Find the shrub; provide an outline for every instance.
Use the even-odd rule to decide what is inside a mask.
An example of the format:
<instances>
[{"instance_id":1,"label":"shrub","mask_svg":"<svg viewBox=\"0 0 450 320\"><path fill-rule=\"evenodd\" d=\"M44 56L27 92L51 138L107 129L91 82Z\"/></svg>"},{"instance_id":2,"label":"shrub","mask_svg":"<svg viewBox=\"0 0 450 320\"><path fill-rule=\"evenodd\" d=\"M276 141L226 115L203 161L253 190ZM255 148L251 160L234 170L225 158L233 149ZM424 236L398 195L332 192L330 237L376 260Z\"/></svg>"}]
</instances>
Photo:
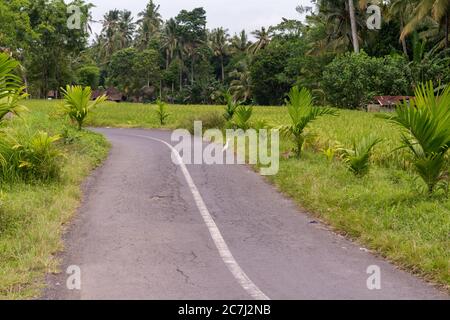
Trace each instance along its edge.
<instances>
[{"instance_id":1,"label":"shrub","mask_svg":"<svg viewBox=\"0 0 450 320\"><path fill-rule=\"evenodd\" d=\"M447 152L450 147L450 85L441 91L439 96L435 96L435 90L432 81L421 85L416 90L415 95L415 99L397 106L396 112L393 116L381 115L399 126L403 129L402 142L403 140L403 147L409 149L413 157L413 164L417 172L427 186L429 194L433 193L439 182L447 180L447 161L446 156Z\"/></svg>"},{"instance_id":2,"label":"shrub","mask_svg":"<svg viewBox=\"0 0 450 320\"><path fill-rule=\"evenodd\" d=\"M352 149L340 148L337 150L340 154L345 164L348 166L349 170L357 176L361 177L367 174L369 170L370 160L370 156L372 151L374 147L382 141L381 139L372 137L366 137L357 142L354 140Z\"/></svg>"},{"instance_id":3,"label":"shrub","mask_svg":"<svg viewBox=\"0 0 450 320\"><path fill-rule=\"evenodd\" d=\"M24 178L28 180L34 179L43 180L48 180L58 178L60 173L60 160L63 155L58 149L55 144L62 137L58 136L50 136L47 132L39 131L23 142L14 146L13 149L17 152L17 156L19 161L19 171Z\"/></svg>"},{"instance_id":4,"label":"shrub","mask_svg":"<svg viewBox=\"0 0 450 320\"><path fill-rule=\"evenodd\" d=\"M93 66L91 65L89 66L84 66L77 70L77 83L82 86L88 86L92 88L93 89L97 89L98 85L99 85L100 75L100 70L97 66Z\"/></svg>"},{"instance_id":5,"label":"shrub","mask_svg":"<svg viewBox=\"0 0 450 320\"><path fill-rule=\"evenodd\" d=\"M323 75L323 86L327 102L334 106L349 108L353 108L365 107L375 95L405 95L409 93L410 89L410 85L407 74L407 62L403 57L397 56L388 56L380 58L369 57L366 53L362 52L358 54L350 53L335 58L330 64L326 66Z\"/></svg>"},{"instance_id":6,"label":"shrub","mask_svg":"<svg viewBox=\"0 0 450 320\"><path fill-rule=\"evenodd\" d=\"M60 174L61 160L64 155L60 152L55 143L60 140L60 136L51 136L47 133L42 131L34 132L20 132L12 131L10 132L4 132L0 144L0 157L5 161L1 161L1 176L2 180L11 181L19 180L28 181L44 181L58 178Z\"/></svg>"},{"instance_id":7,"label":"shrub","mask_svg":"<svg viewBox=\"0 0 450 320\"><path fill-rule=\"evenodd\" d=\"M297 157L300 158L306 137L305 128L312 122L318 118L325 115L337 115L336 111L329 108L319 108L313 106L313 98L311 92L304 87L300 90L298 86L294 86L291 90L286 101L288 112L292 122L291 125L282 127L281 131L284 136L291 138L295 145L294 151Z\"/></svg>"},{"instance_id":8,"label":"shrub","mask_svg":"<svg viewBox=\"0 0 450 320\"><path fill-rule=\"evenodd\" d=\"M79 131L82 129L83 123L90 111L92 109L99 104L106 100L106 96L104 95L91 102L92 92L90 87L72 86L67 86L67 88L62 90L64 99L64 103L63 107L66 113L72 120L77 122Z\"/></svg>"},{"instance_id":9,"label":"shrub","mask_svg":"<svg viewBox=\"0 0 450 320\"><path fill-rule=\"evenodd\" d=\"M223 130L226 126L226 122L224 118L220 113L216 112L212 112L197 116L192 116L184 120L177 126L186 129L192 134L194 134L194 121L201 121L203 126L203 131L210 129L216 129Z\"/></svg>"}]
</instances>

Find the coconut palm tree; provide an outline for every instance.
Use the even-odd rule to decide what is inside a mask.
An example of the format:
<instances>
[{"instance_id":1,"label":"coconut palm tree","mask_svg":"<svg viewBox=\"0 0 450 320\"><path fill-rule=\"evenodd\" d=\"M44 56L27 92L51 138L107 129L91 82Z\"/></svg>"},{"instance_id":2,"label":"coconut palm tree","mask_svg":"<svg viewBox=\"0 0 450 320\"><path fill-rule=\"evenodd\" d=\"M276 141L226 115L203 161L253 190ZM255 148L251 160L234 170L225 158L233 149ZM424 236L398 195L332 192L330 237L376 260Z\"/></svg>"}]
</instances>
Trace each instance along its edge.
<instances>
[{"instance_id":1,"label":"coconut palm tree","mask_svg":"<svg viewBox=\"0 0 450 320\"><path fill-rule=\"evenodd\" d=\"M348 0L348 4L350 20L352 38L352 42L355 53L359 53L359 42L357 26L356 19L355 9L354 0Z\"/></svg>"},{"instance_id":2,"label":"coconut palm tree","mask_svg":"<svg viewBox=\"0 0 450 320\"><path fill-rule=\"evenodd\" d=\"M226 29L221 28L217 28L212 31L209 36L209 45L215 56L219 58L221 63L221 79L223 83L225 80L224 59L228 52L228 44L229 36Z\"/></svg>"},{"instance_id":3,"label":"coconut palm tree","mask_svg":"<svg viewBox=\"0 0 450 320\"><path fill-rule=\"evenodd\" d=\"M230 82L230 89L229 87L230 92L233 96L234 100L238 101L247 102L250 98L252 96L252 92L253 88L251 74L249 68L250 63L251 65L251 60L248 55L246 58L240 61L237 65L235 70L230 73L230 77L234 79Z\"/></svg>"},{"instance_id":4,"label":"coconut palm tree","mask_svg":"<svg viewBox=\"0 0 450 320\"><path fill-rule=\"evenodd\" d=\"M359 52L359 47L360 37L356 42L354 39L354 28L352 26L353 17L355 17L356 26L356 30L361 30L364 26L364 22L361 15L356 15L356 10L353 15L350 13L349 0L321 0L316 2L320 13L311 16L307 18L310 23L321 26L324 30L324 39L315 43L312 52L316 51L321 52L328 50L335 52L338 51L347 51L350 47Z\"/></svg>"},{"instance_id":5,"label":"coconut palm tree","mask_svg":"<svg viewBox=\"0 0 450 320\"><path fill-rule=\"evenodd\" d=\"M102 22L102 30L101 34L99 38L101 38L103 55L107 60L118 48L117 41L117 34L119 26L120 16L120 11L116 9L111 10L104 15Z\"/></svg>"},{"instance_id":6,"label":"coconut palm tree","mask_svg":"<svg viewBox=\"0 0 450 320\"><path fill-rule=\"evenodd\" d=\"M231 44L230 47L233 53L242 52L246 52L251 45L252 43L249 41L248 36L245 30L242 30L240 34L238 35L235 34L231 40Z\"/></svg>"},{"instance_id":7,"label":"coconut palm tree","mask_svg":"<svg viewBox=\"0 0 450 320\"><path fill-rule=\"evenodd\" d=\"M118 28L118 33L117 34L120 45L120 49L123 49L129 47L132 43L136 25L133 21L133 17L131 11L125 10L124 10L120 12L119 16L120 18Z\"/></svg>"},{"instance_id":8,"label":"coconut palm tree","mask_svg":"<svg viewBox=\"0 0 450 320\"><path fill-rule=\"evenodd\" d=\"M177 32L177 25L175 20L172 18L166 22L164 26L162 37L162 47L164 48L166 55L166 68L167 70L171 62L174 58L174 56L177 51L180 41Z\"/></svg>"},{"instance_id":9,"label":"coconut palm tree","mask_svg":"<svg viewBox=\"0 0 450 320\"><path fill-rule=\"evenodd\" d=\"M146 9L138 14L139 20L138 18L137 24L139 27L137 38L138 46L143 49L148 48L151 38L159 36L161 27L163 22L162 18L160 12L159 14L160 5L156 5L152 0L150 0L147 5Z\"/></svg>"},{"instance_id":10,"label":"coconut palm tree","mask_svg":"<svg viewBox=\"0 0 450 320\"><path fill-rule=\"evenodd\" d=\"M418 28L421 22L426 17L431 15L433 19L444 27L445 37L444 42L447 49L449 46L449 32L450 2L449 0L418 0L414 10L412 19L408 22L403 31L400 38L404 38Z\"/></svg>"},{"instance_id":11,"label":"coconut palm tree","mask_svg":"<svg viewBox=\"0 0 450 320\"><path fill-rule=\"evenodd\" d=\"M259 50L264 49L271 41L272 35L271 37L271 32L270 27L268 31L265 27L262 27L261 30L256 30L252 32L252 35L254 35L256 39L256 42L251 45L250 50L251 54L256 54Z\"/></svg>"},{"instance_id":12,"label":"coconut palm tree","mask_svg":"<svg viewBox=\"0 0 450 320\"><path fill-rule=\"evenodd\" d=\"M409 0L393 0L390 4L388 11L388 20L397 19L400 23L400 34L402 34L404 30L406 22L411 19L411 13L413 9L413 1ZM401 37L400 40L402 45L403 51L405 56L408 56L408 50L406 41L406 37Z\"/></svg>"}]
</instances>

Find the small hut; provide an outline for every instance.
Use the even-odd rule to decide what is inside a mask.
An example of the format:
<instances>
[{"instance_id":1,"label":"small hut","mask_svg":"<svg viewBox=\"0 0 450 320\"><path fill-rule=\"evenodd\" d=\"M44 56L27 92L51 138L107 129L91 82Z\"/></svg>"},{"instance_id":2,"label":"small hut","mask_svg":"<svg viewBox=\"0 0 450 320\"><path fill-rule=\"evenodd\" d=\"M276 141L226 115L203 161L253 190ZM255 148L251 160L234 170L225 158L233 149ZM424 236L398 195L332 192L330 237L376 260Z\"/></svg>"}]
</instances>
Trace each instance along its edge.
<instances>
[{"instance_id":1,"label":"small hut","mask_svg":"<svg viewBox=\"0 0 450 320\"><path fill-rule=\"evenodd\" d=\"M392 112L395 110L395 106L403 102L409 102L412 98L413 97L405 96L375 96L373 100L375 101L371 104L369 104L367 108L368 112Z\"/></svg>"},{"instance_id":2,"label":"small hut","mask_svg":"<svg viewBox=\"0 0 450 320\"><path fill-rule=\"evenodd\" d=\"M121 102L126 100L126 98L117 88L113 87L109 87L106 91L106 95L108 96L108 100L110 101Z\"/></svg>"}]
</instances>

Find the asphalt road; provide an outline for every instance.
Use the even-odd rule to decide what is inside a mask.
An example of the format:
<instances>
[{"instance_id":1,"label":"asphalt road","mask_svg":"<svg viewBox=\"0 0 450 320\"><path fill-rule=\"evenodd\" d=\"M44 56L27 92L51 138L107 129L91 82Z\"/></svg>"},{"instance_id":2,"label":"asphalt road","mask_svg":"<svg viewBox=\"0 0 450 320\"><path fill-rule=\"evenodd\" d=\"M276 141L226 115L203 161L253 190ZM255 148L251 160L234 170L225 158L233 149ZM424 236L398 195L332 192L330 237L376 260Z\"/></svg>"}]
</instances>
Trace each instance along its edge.
<instances>
[{"instance_id":1,"label":"asphalt road","mask_svg":"<svg viewBox=\"0 0 450 320\"><path fill-rule=\"evenodd\" d=\"M85 199L65 239L66 249L62 257L62 271L73 264L81 269L81 290L68 290L66 284L67 274L50 275L43 299L265 299L427 299L449 298L444 293L364 250L359 246L331 232L320 223L312 223L311 218L248 167L233 165L199 165L177 166L172 162L170 147L161 141L170 142L170 132L132 129L99 129L113 144L109 160L90 177L85 187ZM368 290L367 285L367 267L376 265L381 270L381 290Z\"/></svg>"}]
</instances>

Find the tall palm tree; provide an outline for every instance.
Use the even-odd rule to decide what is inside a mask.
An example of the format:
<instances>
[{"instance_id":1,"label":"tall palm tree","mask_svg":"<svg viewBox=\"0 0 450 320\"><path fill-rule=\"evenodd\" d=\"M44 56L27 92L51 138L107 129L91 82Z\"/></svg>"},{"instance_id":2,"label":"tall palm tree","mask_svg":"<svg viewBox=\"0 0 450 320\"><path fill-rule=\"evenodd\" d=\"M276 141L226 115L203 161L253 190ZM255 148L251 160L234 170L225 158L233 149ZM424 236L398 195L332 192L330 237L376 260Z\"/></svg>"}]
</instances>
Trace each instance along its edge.
<instances>
[{"instance_id":1,"label":"tall palm tree","mask_svg":"<svg viewBox=\"0 0 450 320\"><path fill-rule=\"evenodd\" d=\"M251 45L250 49L251 53L255 54L260 50L265 48L271 41L272 35L271 37L271 32L270 27L268 31L265 27L262 27L261 30L256 30L251 33L256 37L256 42Z\"/></svg>"},{"instance_id":2,"label":"tall palm tree","mask_svg":"<svg viewBox=\"0 0 450 320\"><path fill-rule=\"evenodd\" d=\"M413 2L410 0L393 0L390 4L388 14L388 19L397 19L400 23L400 34L402 34L404 30L406 22L411 19L411 13L413 9ZM408 56L408 50L406 41L406 37L401 37L400 40L402 45L403 51L405 56Z\"/></svg>"},{"instance_id":3,"label":"tall palm tree","mask_svg":"<svg viewBox=\"0 0 450 320\"><path fill-rule=\"evenodd\" d=\"M224 60L225 57L228 53L228 44L229 36L226 29L225 31L223 28L217 28L212 31L209 36L209 45L213 52L215 56L220 58L221 66L221 73L222 83L225 79Z\"/></svg>"},{"instance_id":4,"label":"tall palm tree","mask_svg":"<svg viewBox=\"0 0 450 320\"><path fill-rule=\"evenodd\" d=\"M158 36L160 32L161 26L163 22L162 18L160 12L159 14L160 5L156 5L152 0L150 0L147 5L146 9L138 14L139 19L137 23L139 27L137 39L139 46L144 49L148 47L151 39Z\"/></svg>"},{"instance_id":5,"label":"tall palm tree","mask_svg":"<svg viewBox=\"0 0 450 320\"><path fill-rule=\"evenodd\" d=\"M401 38L404 38L415 30L416 30L422 20L426 17L431 15L433 19L444 27L445 34L445 38L444 42L447 49L449 46L449 29L450 7L450 0L418 0L414 10L412 19L408 23L405 27L401 35Z\"/></svg>"},{"instance_id":6,"label":"tall palm tree","mask_svg":"<svg viewBox=\"0 0 450 320\"><path fill-rule=\"evenodd\" d=\"M357 26L356 19L355 6L353 0L348 0L348 4L350 20L351 28L352 40L353 46L355 53L359 53L359 43Z\"/></svg>"},{"instance_id":7,"label":"tall palm tree","mask_svg":"<svg viewBox=\"0 0 450 320\"><path fill-rule=\"evenodd\" d=\"M238 35L234 35L232 39L231 40L231 49L233 53L242 52L246 52L251 45L251 43L245 30L242 30L240 34Z\"/></svg>"},{"instance_id":8,"label":"tall palm tree","mask_svg":"<svg viewBox=\"0 0 450 320\"><path fill-rule=\"evenodd\" d=\"M166 55L166 70L169 66L174 57L179 45L179 40L177 32L177 25L175 20L172 18L166 22L163 30L162 41L162 47L164 48Z\"/></svg>"},{"instance_id":9,"label":"tall palm tree","mask_svg":"<svg viewBox=\"0 0 450 320\"><path fill-rule=\"evenodd\" d=\"M106 60L118 49L117 42L117 33L119 28L120 16L120 11L116 9L111 10L104 15L102 22L102 31L100 37L102 41L102 47L103 55Z\"/></svg>"},{"instance_id":10,"label":"tall palm tree","mask_svg":"<svg viewBox=\"0 0 450 320\"><path fill-rule=\"evenodd\" d=\"M230 89L229 87L230 92L233 96L234 100L237 101L247 102L252 95L253 88L251 74L249 68L250 63L251 65L251 56L247 56L246 58L241 61L236 65L236 69L230 73L230 77L234 79L230 82Z\"/></svg>"},{"instance_id":11,"label":"tall palm tree","mask_svg":"<svg viewBox=\"0 0 450 320\"><path fill-rule=\"evenodd\" d=\"M356 44L358 50L360 38L357 42L353 39L354 35L351 19L349 4L349 0L318 0L317 3L319 13L311 16L307 18L309 22L318 26L324 30L324 39L315 42L314 45L315 49L310 52L322 52L330 50L334 52L339 51L347 51L351 46L356 52L354 44ZM362 29L364 25L363 17L355 14L356 29Z\"/></svg>"},{"instance_id":12,"label":"tall palm tree","mask_svg":"<svg viewBox=\"0 0 450 320\"><path fill-rule=\"evenodd\" d=\"M126 48L130 46L132 42L135 30L136 25L133 21L133 17L131 11L126 10L122 10L124 11L121 11L119 16L120 16L118 32L117 36L118 36L119 41L120 45L120 49L122 49Z\"/></svg>"}]
</instances>

